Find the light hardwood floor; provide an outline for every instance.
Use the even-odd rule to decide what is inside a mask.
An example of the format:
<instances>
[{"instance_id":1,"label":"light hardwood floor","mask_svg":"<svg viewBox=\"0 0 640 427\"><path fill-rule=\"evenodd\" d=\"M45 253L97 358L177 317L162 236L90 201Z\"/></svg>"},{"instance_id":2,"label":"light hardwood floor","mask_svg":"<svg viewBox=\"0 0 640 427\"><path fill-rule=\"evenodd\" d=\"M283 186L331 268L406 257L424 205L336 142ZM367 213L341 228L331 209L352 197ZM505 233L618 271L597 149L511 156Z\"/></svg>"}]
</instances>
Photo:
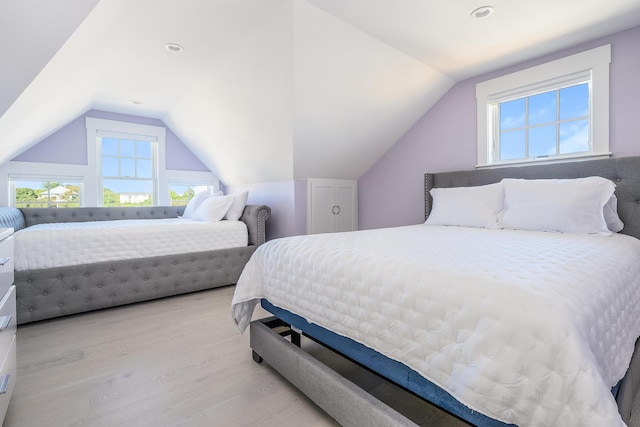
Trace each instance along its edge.
<instances>
[{"instance_id":1,"label":"light hardwood floor","mask_svg":"<svg viewBox=\"0 0 640 427\"><path fill-rule=\"evenodd\" d=\"M122 426L247 426L310 427L333 426L338 424L298 391L265 363L259 365L252 361L247 332L241 336L231 319L230 305L234 287L227 287L165 299L23 325L18 328L18 376L15 390L3 427ZM303 341L304 347L371 392L389 403L421 425L448 427L462 427L466 424L384 382L308 341ZM266 316L266 312L260 310L254 318Z\"/></svg>"}]
</instances>

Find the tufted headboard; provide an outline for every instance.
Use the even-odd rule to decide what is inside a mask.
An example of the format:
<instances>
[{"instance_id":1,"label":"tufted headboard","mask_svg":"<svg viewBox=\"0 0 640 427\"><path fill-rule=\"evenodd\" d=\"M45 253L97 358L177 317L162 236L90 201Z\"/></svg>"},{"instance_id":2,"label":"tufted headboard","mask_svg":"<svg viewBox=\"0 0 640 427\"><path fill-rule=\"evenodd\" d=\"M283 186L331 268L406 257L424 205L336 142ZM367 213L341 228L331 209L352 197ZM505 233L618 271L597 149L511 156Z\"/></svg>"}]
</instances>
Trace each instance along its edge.
<instances>
[{"instance_id":1,"label":"tufted headboard","mask_svg":"<svg viewBox=\"0 0 640 427\"><path fill-rule=\"evenodd\" d=\"M538 179L543 178L578 178L590 176L601 176L612 180L616 185L615 193L618 200L618 214L625 225L621 233L633 236L640 239L640 156L557 163L542 165L535 165L436 173L426 173L424 177L425 181L425 219L430 214L432 200L428 190L432 188L471 186L483 185L498 182L504 178Z\"/></svg>"}]
</instances>

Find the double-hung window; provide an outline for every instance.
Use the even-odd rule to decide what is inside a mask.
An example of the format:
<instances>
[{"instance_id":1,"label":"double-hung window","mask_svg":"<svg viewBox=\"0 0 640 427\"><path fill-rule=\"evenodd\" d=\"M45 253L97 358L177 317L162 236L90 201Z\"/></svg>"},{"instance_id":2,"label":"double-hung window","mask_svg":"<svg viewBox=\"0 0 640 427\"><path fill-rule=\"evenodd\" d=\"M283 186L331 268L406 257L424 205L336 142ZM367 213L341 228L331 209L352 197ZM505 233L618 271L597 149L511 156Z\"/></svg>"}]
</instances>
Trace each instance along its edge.
<instances>
[{"instance_id":1,"label":"double-hung window","mask_svg":"<svg viewBox=\"0 0 640 427\"><path fill-rule=\"evenodd\" d=\"M95 180L86 184L97 189L95 200L88 200L89 205L106 206L153 206L159 204L165 200L159 196L161 187L167 183L163 181L164 161L164 149L166 129L163 127L86 117L89 167L96 170ZM89 176L86 181L92 181Z\"/></svg>"},{"instance_id":2,"label":"double-hung window","mask_svg":"<svg viewBox=\"0 0 640 427\"><path fill-rule=\"evenodd\" d=\"M154 189L156 188L156 150L157 142L154 137L135 135L119 135L97 132L100 142L99 147L101 166L101 177L103 206L152 206L156 197Z\"/></svg>"},{"instance_id":3,"label":"double-hung window","mask_svg":"<svg viewBox=\"0 0 640 427\"><path fill-rule=\"evenodd\" d=\"M609 155L608 138L608 101L610 45L601 47L525 70L477 84L476 88L478 116L478 166L489 166L605 155Z\"/></svg>"}]
</instances>

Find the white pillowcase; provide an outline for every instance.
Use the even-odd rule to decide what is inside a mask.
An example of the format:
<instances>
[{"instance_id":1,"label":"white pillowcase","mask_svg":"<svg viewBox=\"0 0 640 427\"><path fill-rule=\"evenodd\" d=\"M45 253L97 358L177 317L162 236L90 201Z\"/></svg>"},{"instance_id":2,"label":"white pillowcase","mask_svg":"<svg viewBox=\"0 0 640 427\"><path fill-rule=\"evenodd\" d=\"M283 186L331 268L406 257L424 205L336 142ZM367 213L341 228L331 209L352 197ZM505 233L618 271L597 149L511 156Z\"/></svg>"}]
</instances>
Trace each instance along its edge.
<instances>
[{"instance_id":1,"label":"white pillowcase","mask_svg":"<svg viewBox=\"0 0 640 427\"><path fill-rule=\"evenodd\" d=\"M619 217L617 211L617 199L615 195L612 195L608 202L604 205L604 214L605 220L607 224L608 229L613 232L619 232L624 228L624 224Z\"/></svg>"},{"instance_id":2,"label":"white pillowcase","mask_svg":"<svg viewBox=\"0 0 640 427\"><path fill-rule=\"evenodd\" d=\"M503 206L503 187L501 183L471 187L431 188L430 193L433 199L432 209L425 223L429 225L446 225L491 228L499 228L497 217Z\"/></svg>"},{"instance_id":3,"label":"white pillowcase","mask_svg":"<svg viewBox=\"0 0 640 427\"><path fill-rule=\"evenodd\" d=\"M203 201L209 197L209 191L203 191L194 195L189 201L183 213L182 218L191 219L196 211Z\"/></svg>"},{"instance_id":4,"label":"white pillowcase","mask_svg":"<svg viewBox=\"0 0 640 427\"><path fill-rule=\"evenodd\" d=\"M504 191L504 210L499 217L500 223L504 228L575 233L611 234L604 217L604 207L613 195L616 185L604 177L594 177L571 179L546 179L536 180L514 179L503 179Z\"/></svg>"},{"instance_id":5,"label":"white pillowcase","mask_svg":"<svg viewBox=\"0 0 640 427\"><path fill-rule=\"evenodd\" d=\"M228 211L225 216L225 219L230 220L239 220L243 213L245 208L248 196L248 191L240 191L242 192L230 193L233 197L233 201Z\"/></svg>"},{"instance_id":6,"label":"white pillowcase","mask_svg":"<svg viewBox=\"0 0 640 427\"><path fill-rule=\"evenodd\" d=\"M202 202L194 214L192 219L197 221L216 222L221 220L225 215L233 202L233 196L230 195L226 196L215 196L209 197Z\"/></svg>"}]
</instances>

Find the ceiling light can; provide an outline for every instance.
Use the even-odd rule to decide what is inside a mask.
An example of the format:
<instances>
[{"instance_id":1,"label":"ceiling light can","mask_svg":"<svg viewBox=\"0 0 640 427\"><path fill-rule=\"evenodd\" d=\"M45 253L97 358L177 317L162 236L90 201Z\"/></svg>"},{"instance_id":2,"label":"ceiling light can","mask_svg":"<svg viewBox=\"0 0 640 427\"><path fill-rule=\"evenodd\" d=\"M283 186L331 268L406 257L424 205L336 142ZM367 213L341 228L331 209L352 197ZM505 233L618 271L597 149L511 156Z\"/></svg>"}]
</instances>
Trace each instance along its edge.
<instances>
[{"instance_id":1,"label":"ceiling light can","mask_svg":"<svg viewBox=\"0 0 640 427\"><path fill-rule=\"evenodd\" d=\"M168 43L164 45L166 49L171 52L181 52L185 49L180 45L175 43Z\"/></svg>"},{"instance_id":2,"label":"ceiling light can","mask_svg":"<svg viewBox=\"0 0 640 427\"><path fill-rule=\"evenodd\" d=\"M494 10L495 9L491 6L482 6L473 10L470 15L472 18L481 19L485 18L492 14Z\"/></svg>"}]
</instances>

